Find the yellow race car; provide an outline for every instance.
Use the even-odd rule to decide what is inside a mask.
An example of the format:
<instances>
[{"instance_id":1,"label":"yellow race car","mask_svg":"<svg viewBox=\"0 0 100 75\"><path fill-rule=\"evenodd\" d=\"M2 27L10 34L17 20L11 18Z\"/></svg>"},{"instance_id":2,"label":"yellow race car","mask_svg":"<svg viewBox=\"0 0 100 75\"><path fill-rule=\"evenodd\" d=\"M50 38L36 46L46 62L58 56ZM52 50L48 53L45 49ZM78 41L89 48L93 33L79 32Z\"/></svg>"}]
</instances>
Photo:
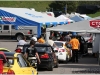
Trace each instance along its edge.
<instances>
[{"instance_id":1,"label":"yellow race car","mask_svg":"<svg viewBox=\"0 0 100 75\"><path fill-rule=\"evenodd\" d=\"M3 70L3 74L8 74L17 75L21 74L22 75L38 75L38 73L36 69L32 67L29 63L24 57L21 53L5 52L4 52L7 58L7 60L9 64L9 67L8 65L4 66Z\"/></svg>"},{"instance_id":2,"label":"yellow race car","mask_svg":"<svg viewBox=\"0 0 100 75\"><path fill-rule=\"evenodd\" d=\"M11 52L11 51L5 48L0 48L0 51L7 52Z\"/></svg>"}]
</instances>

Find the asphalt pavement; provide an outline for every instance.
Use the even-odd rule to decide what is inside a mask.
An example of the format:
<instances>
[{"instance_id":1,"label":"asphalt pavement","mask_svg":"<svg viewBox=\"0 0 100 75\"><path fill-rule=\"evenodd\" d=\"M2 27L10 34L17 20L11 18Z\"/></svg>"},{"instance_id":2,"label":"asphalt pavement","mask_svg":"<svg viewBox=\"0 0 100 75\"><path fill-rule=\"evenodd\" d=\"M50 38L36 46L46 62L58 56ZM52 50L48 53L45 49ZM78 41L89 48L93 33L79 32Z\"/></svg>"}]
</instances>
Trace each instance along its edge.
<instances>
[{"instance_id":1,"label":"asphalt pavement","mask_svg":"<svg viewBox=\"0 0 100 75\"><path fill-rule=\"evenodd\" d=\"M53 71L48 71L45 69L41 69L38 71L40 75L41 74L89 74L87 73L91 74L95 74L94 73L96 74L100 74L100 66L98 65L97 58L94 58L91 54L92 50L90 49L89 48L89 53L91 53L87 56L84 56L79 59L79 63L74 63L70 62L66 63L60 63L58 68L54 68ZM6 48L14 52L15 49L17 45L17 42L13 40L14 41L8 40L0 40L0 48Z\"/></svg>"}]
</instances>

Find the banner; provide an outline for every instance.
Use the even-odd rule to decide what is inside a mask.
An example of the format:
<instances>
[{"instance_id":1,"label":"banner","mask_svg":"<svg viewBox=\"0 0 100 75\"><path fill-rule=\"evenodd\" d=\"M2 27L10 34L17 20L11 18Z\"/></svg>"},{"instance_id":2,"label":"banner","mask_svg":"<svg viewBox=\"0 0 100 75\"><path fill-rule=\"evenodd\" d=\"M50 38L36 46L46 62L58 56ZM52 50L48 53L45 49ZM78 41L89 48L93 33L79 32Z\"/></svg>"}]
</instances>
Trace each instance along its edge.
<instances>
[{"instance_id":1,"label":"banner","mask_svg":"<svg viewBox=\"0 0 100 75\"><path fill-rule=\"evenodd\" d=\"M100 20L94 20L90 21L90 26L96 28L100 28Z\"/></svg>"}]
</instances>

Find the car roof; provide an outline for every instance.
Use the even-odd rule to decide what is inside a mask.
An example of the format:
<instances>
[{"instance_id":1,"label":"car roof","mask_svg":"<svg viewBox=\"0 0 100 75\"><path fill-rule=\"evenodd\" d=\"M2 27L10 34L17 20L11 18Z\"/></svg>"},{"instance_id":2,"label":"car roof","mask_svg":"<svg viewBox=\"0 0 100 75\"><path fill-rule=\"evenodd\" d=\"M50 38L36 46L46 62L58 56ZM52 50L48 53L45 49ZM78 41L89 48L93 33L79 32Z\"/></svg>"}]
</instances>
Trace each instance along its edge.
<instances>
[{"instance_id":1,"label":"car roof","mask_svg":"<svg viewBox=\"0 0 100 75\"><path fill-rule=\"evenodd\" d=\"M7 57L14 57L15 52L4 52L4 53L6 56Z\"/></svg>"},{"instance_id":2,"label":"car roof","mask_svg":"<svg viewBox=\"0 0 100 75\"><path fill-rule=\"evenodd\" d=\"M65 41L53 41L55 42L66 43Z\"/></svg>"},{"instance_id":3,"label":"car roof","mask_svg":"<svg viewBox=\"0 0 100 75\"><path fill-rule=\"evenodd\" d=\"M46 43L37 43L36 42L35 47L42 46L44 47L47 46L45 47L52 46ZM26 46L30 44L28 44L23 45Z\"/></svg>"}]
</instances>

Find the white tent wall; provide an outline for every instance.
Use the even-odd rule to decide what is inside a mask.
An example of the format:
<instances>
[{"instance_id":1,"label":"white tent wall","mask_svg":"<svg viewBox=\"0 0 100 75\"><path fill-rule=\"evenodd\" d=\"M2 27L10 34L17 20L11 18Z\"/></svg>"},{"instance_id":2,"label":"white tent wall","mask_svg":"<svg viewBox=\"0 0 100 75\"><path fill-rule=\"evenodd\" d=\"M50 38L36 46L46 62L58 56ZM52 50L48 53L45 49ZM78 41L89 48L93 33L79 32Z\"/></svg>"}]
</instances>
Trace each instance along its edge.
<instances>
[{"instance_id":1,"label":"white tent wall","mask_svg":"<svg viewBox=\"0 0 100 75\"><path fill-rule=\"evenodd\" d=\"M50 31L46 29L46 41L49 40L50 32Z\"/></svg>"},{"instance_id":2,"label":"white tent wall","mask_svg":"<svg viewBox=\"0 0 100 75\"><path fill-rule=\"evenodd\" d=\"M100 33L97 33L96 32L95 37L93 41L93 48L92 53L96 53L99 52L99 48L100 38Z\"/></svg>"}]
</instances>

